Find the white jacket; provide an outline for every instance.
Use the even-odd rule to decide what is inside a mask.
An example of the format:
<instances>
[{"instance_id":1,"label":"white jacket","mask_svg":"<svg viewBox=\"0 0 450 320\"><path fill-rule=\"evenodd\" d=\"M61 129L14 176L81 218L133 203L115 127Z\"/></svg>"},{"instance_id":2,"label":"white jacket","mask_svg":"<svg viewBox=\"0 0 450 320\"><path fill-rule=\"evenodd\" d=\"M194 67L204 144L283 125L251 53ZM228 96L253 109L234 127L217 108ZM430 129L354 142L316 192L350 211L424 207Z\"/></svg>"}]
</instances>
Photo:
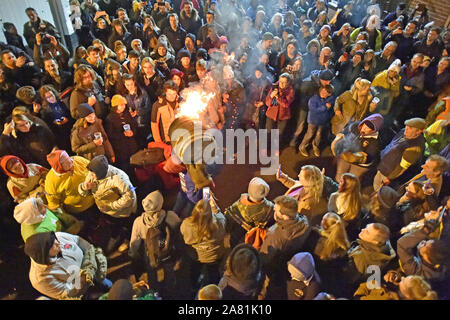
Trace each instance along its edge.
<instances>
[{"instance_id":1,"label":"white jacket","mask_svg":"<svg viewBox=\"0 0 450 320\"><path fill-rule=\"evenodd\" d=\"M83 196L93 195L96 204L101 212L117 218L123 218L128 217L137 210L137 197L128 175L123 171L113 166L109 165L107 174L105 178L98 181L97 186L90 190L84 190L84 183L79 184L78 192Z\"/></svg>"},{"instance_id":2,"label":"white jacket","mask_svg":"<svg viewBox=\"0 0 450 320\"><path fill-rule=\"evenodd\" d=\"M31 266L29 274L31 285L39 292L53 299L63 299L73 297L78 297L84 293L88 287L85 282L81 281L79 276L84 254L90 246L90 243L78 236L56 231L56 237L60 244L62 257L55 259L53 264L49 265L42 265L37 263L31 259Z\"/></svg>"}]
</instances>

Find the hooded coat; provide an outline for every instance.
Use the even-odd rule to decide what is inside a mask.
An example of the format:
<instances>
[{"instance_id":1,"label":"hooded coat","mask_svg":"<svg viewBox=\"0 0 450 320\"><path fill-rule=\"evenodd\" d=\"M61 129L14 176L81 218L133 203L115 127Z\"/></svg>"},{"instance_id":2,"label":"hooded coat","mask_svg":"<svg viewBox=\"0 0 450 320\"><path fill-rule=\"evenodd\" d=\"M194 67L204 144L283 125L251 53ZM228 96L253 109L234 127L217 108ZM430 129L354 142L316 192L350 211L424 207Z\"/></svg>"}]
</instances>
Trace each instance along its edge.
<instances>
[{"instance_id":1,"label":"hooded coat","mask_svg":"<svg viewBox=\"0 0 450 320\"><path fill-rule=\"evenodd\" d=\"M78 287L73 280L74 275L78 275L84 258L84 254L88 251L90 246L89 242L78 236L62 232L58 232L53 235L59 241L61 250L61 256L49 260L48 252L54 240L50 235L54 233L47 232L34 235L28 239L25 245L25 251L31 259L31 265L29 275L32 286L42 294L54 299L58 299L75 298L81 296L87 290L88 286L86 282L80 281Z\"/></svg>"},{"instance_id":2,"label":"hooded coat","mask_svg":"<svg viewBox=\"0 0 450 320\"><path fill-rule=\"evenodd\" d=\"M27 164L20 158L13 156L3 156L0 161L0 165L4 173L8 176L7 187L12 197L19 203L30 197L33 197L44 191L43 186L48 169L33 163ZM9 171L6 166L10 159L17 159L22 165L24 169L24 173L21 175L17 175Z\"/></svg>"},{"instance_id":3,"label":"hooded coat","mask_svg":"<svg viewBox=\"0 0 450 320\"><path fill-rule=\"evenodd\" d=\"M64 209L71 213L79 213L84 211L91 207L95 202L92 196L83 197L78 191L78 187L80 183L84 182L89 172L87 168L89 161L82 157L76 156L72 157L73 161L73 170L68 172L60 173L54 170L60 166L60 154L56 154L51 162L52 168L47 175L45 182L45 190L48 203L48 208L51 210L55 210L64 206Z\"/></svg>"},{"instance_id":4,"label":"hooded coat","mask_svg":"<svg viewBox=\"0 0 450 320\"><path fill-rule=\"evenodd\" d=\"M79 183L78 190L79 194L85 197L89 196L93 196L96 204L100 211L103 213L116 218L125 218L136 212L137 208L137 197L128 175L123 171L106 163L107 169L106 177L100 179L98 178L96 186L90 190L86 190L83 183ZM91 164L97 160L93 159L90 164Z\"/></svg>"},{"instance_id":5,"label":"hooded coat","mask_svg":"<svg viewBox=\"0 0 450 320\"><path fill-rule=\"evenodd\" d=\"M166 211L162 209L164 199L162 195L158 190L149 194L142 202L144 211L140 216L135 219L133 224L129 246L130 246L128 255L133 259L139 258L139 248L142 244L142 241L145 241L148 230L159 226L163 221L173 230L177 233L182 220L172 211Z\"/></svg>"},{"instance_id":6,"label":"hooded coat","mask_svg":"<svg viewBox=\"0 0 450 320\"><path fill-rule=\"evenodd\" d=\"M273 90L273 88L269 91L266 97L265 102L268 107L266 114L267 117L275 121L289 120L291 117L291 105L294 100L295 94L294 89L292 85L288 85L286 88L282 89L278 88L278 83L275 83L279 91L278 97L272 99L270 96Z\"/></svg>"},{"instance_id":7,"label":"hooded coat","mask_svg":"<svg viewBox=\"0 0 450 320\"><path fill-rule=\"evenodd\" d=\"M198 14L198 11L194 8L192 8L191 13L191 17L188 17L184 10L180 10L180 23L181 25L187 33L191 33L195 35L197 34L200 29L202 25L202 23L201 19Z\"/></svg>"},{"instance_id":8,"label":"hooded coat","mask_svg":"<svg viewBox=\"0 0 450 320\"><path fill-rule=\"evenodd\" d=\"M373 167L378 164L380 149L378 135L383 123L383 117L379 114L373 114L358 122L354 122L345 127L342 133L344 135L343 139L338 139L333 142L332 147L333 151L336 155L340 159L355 165L366 168ZM361 137L360 129L365 122L370 122L374 127L375 133ZM365 152L368 158L364 161L359 157L357 152Z\"/></svg>"}]
</instances>

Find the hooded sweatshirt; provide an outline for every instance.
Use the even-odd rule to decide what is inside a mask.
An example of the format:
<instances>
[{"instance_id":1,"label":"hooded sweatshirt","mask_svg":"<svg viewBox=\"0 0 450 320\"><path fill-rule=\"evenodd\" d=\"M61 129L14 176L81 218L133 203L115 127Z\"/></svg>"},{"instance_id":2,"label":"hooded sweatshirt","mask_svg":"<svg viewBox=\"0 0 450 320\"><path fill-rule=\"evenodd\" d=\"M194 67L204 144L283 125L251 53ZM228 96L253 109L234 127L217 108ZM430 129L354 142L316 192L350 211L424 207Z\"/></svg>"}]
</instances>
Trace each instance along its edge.
<instances>
[{"instance_id":1,"label":"hooded sweatshirt","mask_svg":"<svg viewBox=\"0 0 450 320\"><path fill-rule=\"evenodd\" d=\"M133 258L137 258L137 252L140 245L140 240L145 240L147 233L150 228L154 228L160 225L164 220L171 229L176 230L180 226L181 221L175 212L162 210L164 200L161 192L157 190L148 195L143 199L142 204L144 211L138 218L136 218L133 224L130 242L129 256Z\"/></svg>"},{"instance_id":2,"label":"hooded sweatshirt","mask_svg":"<svg viewBox=\"0 0 450 320\"><path fill-rule=\"evenodd\" d=\"M37 202L35 198L30 198L25 200L15 207L14 212L14 217L19 224L21 224L21 234L25 243L29 237L37 233L48 232L56 232L62 230L62 223L54 213L47 209L45 214L41 214L37 206Z\"/></svg>"},{"instance_id":3,"label":"hooded sweatshirt","mask_svg":"<svg viewBox=\"0 0 450 320\"><path fill-rule=\"evenodd\" d=\"M1 158L0 162L0 166L5 174L9 177L7 183L7 187L12 197L20 203L27 198L35 195L39 192L43 192L41 185L44 181L48 171L49 170L37 164L31 163L27 164L21 159L15 156L9 155ZM19 161L22 165L24 169L24 173L21 175L17 175L7 170L7 165L8 161L13 159Z\"/></svg>"},{"instance_id":4,"label":"hooded sweatshirt","mask_svg":"<svg viewBox=\"0 0 450 320\"><path fill-rule=\"evenodd\" d=\"M379 266L382 271L387 266L390 261L396 257L396 253L392 247L389 240L382 246L379 246L359 239L355 241L357 241L358 245L348 251L348 256L352 259L357 270L361 275L366 275L367 267L371 265Z\"/></svg>"},{"instance_id":5,"label":"hooded sweatshirt","mask_svg":"<svg viewBox=\"0 0 450 320\"><path fill-rule=\"evenodd\" d=\"M78 297L84 293L87 289L85 282L80 282L80 286L76 286L77 282L73 280L75 275L79 274L85 252L87 252L90 246L89 242L75 235L61 232L54 233L47 232L33 235L27 241L25 245L25 252L31 259L31 265L29 275L32 286L41 293L53 299L63 299L73 297ZM49 251L56 238L60 244L61 254L54 258L49 258Z\"/></svg>"},{"instance_id":6,"label":"hooded sweatshirt","mask_svg":"<svg viewBox=\"0 0 450 320\"><path fill-rule=\"evenodd\" d=\"M288 263L288 269L291 279L287 281L286 287L288 300L313 300L320 291L320 279L315 269L315 265L314 260L311 254L307 252L301 252L294 255Z\"/></svg>"},{"instance_id":7,"label":"hooded sweatshirt","mask_svg":"<svg viewBox=\"0 0 450 320\"><path fill-rule=\"evenodd\" d=\"M78 193L78 185L84 181L89 172L87 168L89 161L83 157L75 156L71 158L73 162L73 170L65 172L60 162L60 157L68 157L67 152L60 150L56 150L47 157L52 169L47 175L45 182L45 190L48 203L48 208L51 210L55 210L63 206L70 213L79 213L84 211L91 207L94 203L94 198L91 196L84 197Z\"/></svg>"}]
</instances>

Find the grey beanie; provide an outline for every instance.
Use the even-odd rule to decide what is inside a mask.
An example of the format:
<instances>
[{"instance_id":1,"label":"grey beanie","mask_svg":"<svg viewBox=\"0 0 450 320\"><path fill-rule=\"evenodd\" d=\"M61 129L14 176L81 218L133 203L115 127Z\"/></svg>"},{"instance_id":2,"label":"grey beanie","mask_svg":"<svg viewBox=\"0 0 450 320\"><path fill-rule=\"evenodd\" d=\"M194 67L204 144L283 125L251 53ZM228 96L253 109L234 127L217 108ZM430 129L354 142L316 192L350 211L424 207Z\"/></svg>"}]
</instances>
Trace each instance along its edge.
<instances>
[{"instance_id":1,"label":"grey beanie","mask_svg":"<svg viewBox=\"0 0 450 320\"><path fill-rule=\"evenodd\" d=\"M103 155L98 155L91 160L87 167L90 171L94 172L98 180L104 179L106 177L108 170L108 163L107 158Z\"/></svg>"},{"instance_id":2,"label":"grey beanie","mask_svg":"<svg viewBox=\"0 0 450 320\"><path fill-rule=\"evenodd\" d=\"M269 193L270 189L269 185L262 179L258 177L254 177L250 182L248 188L248 193L252 199L259 201L260 200L264 199L267 195Z\"/></svg>"},{"instance_id":3,"label":"grey beanie","mask_svg":"<svg viewBox=\"0 0 450 320\"><path fill-rule=\"evenodd\" d=\"M393 207L397 202L400 197L400 196L395 190L388 186L383 186L377 191L379 201L384 207L389 209Z\"/></svg>"},{"instance_id":4,"label":"grey beanie","mask_svg":"<svg viewBox=\"0 0 450 320\"><path fill-rule=\"evenodd\" d=\"M158 212L162 209L163 205L164 199L160 191L158 190L157 190L147 195L142 201L142 205L145 212Z\"/></svg>"}]
</instances>

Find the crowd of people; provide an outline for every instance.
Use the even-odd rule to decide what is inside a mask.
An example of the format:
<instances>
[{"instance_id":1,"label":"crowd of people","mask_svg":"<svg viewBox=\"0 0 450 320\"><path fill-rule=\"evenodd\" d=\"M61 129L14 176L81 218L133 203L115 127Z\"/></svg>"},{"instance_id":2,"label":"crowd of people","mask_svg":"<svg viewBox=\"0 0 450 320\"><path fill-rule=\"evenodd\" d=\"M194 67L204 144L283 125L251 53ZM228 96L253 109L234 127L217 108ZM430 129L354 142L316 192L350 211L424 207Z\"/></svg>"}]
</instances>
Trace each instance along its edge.
<instances>
[{"instance_id":1,"label":"crowd of people","mask_svg":"<svg viewBox=\"0 0 450 320\"><path fill-rule=\"evenodd\" d=\"M441 28L428 17L426 2L410 7L401 2L391 13L378 0L165 0L72 0L70 17L79 45L69 52L58 30L31 8L24 10L29 19L20 36L13 23L3 23L7 43L0 43L0 121L4 130L0 137L1 205L5 208L2 233L20 232L30 264L29 281L45 299L242 299L326 300L335 299L429 300L450 299L450 197L450 55L450 29ZM334 178L313 164L303 165L295 179L279 169L275 179L286 187L286 193L268 200L270 187L263 176L250 179L247 190L231 206L220 208L215 198L214 178L218 167L207 166L207 176L201 184L198 175L173 154L170 129L190 88L209 96L208 104L200 116L204 128L279 130L281 149L292 147L306 163L330 150L337 166ZM107 277L108 255L116 250L127 254L131 262L130 277L113 282ZM168 194L176 194L176 204L168 210Z\"/></svg>"}]
</instances>

